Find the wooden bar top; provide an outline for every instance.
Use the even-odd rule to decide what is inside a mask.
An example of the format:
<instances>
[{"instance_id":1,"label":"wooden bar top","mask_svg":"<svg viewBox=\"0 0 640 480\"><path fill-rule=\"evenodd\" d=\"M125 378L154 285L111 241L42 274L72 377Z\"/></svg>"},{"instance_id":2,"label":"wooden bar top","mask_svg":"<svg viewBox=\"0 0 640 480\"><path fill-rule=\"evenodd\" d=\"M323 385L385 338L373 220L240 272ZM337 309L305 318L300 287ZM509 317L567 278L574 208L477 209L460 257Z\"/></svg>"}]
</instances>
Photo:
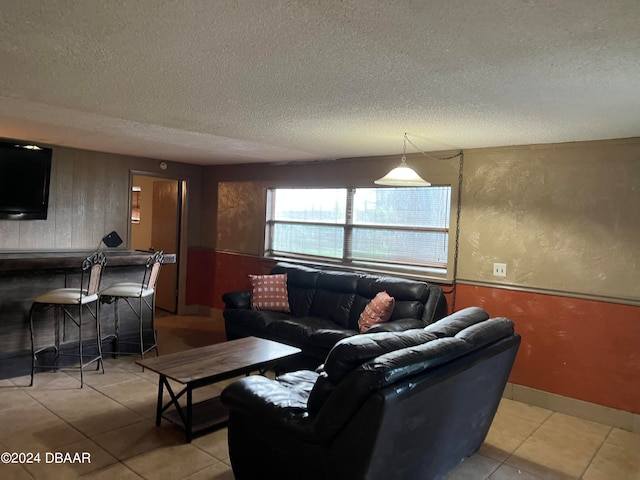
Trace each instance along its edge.
<instances>
[{"instance_id":1,"label":"wooden bar top","mask_svg":"<svg viewBox=\"0 0 640 480\"><path fill-rule=\"evenodd\" d=\"M65 250L43 251L0 251L0 272L23 271L36 271L48 269L72 269L79 268L84 258L90 255L93 251L89 250ZM100 249L107 256L107 266L125 266L144 265L152 252L134 250L112 249ZM176 255L172 253L165 253L163 263L176 263Z\"/></svg>"}]
</instances>

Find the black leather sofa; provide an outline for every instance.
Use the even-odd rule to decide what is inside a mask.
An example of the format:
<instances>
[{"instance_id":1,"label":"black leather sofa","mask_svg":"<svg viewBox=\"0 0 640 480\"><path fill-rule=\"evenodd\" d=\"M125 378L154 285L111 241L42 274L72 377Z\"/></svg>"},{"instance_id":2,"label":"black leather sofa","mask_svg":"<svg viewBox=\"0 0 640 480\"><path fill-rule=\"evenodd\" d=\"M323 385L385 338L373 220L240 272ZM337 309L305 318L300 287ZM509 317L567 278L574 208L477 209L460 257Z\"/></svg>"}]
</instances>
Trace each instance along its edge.
<instances>
[{"instance_id":1,"label":"black leather sofa","mask_svg":"<svg viewBox=\"0 0 640 480\"><path fill-rule=\"evenodd\" d=\"M366 334L385 331L399 331L415 328L421 328L447 315L446 300L440 287L429 283L398 278L343 271L323 270L286 263L279 263L271 270L271 274L287 274L287 285L290 313L286 312L251 309L251 291L237 291L225 293L222 298L225 304L224 315L227 340L251 336L269 339L301 348L303 354L297 359L298 364L313 368L322 363L330 350L339 340L359 334L358 319L367 304L379 291L385 291L396 300L390 321L373 326Z\"/></svg>"},{"instance_id":2,"label":"black leather sofa","mask_svg":"<svg viewBox=\"0 0 640 480\"><path fill-rule=\"evenodd\" d=\"M413 479L436 480L478 449L486 436L495 414L520 344L520 337L514 330L512 322L505 318L490 319L485 311L476 306L457 312L422 329L352 336L338 342L318 370L291 372L273 379L257 375L246 377L231 384L222 392L221 400L229 409L228 438L231 464L236 479L276 478L281 479Z\"/></svg>"}]
</instances>

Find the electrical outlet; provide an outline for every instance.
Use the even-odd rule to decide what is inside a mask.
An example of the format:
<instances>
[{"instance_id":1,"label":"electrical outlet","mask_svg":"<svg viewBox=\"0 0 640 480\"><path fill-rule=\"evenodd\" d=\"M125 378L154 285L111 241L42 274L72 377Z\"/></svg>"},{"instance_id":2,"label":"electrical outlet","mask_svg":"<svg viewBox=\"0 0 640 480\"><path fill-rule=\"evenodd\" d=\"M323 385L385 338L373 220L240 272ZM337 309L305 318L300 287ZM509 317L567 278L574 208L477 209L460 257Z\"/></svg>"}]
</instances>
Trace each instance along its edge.
<instances>
[{"instance_id":1,"label":"electrical outlet","mask_svg":"<svg viewBox=\"0 0 640 480\"><path fill-rule=\"evenodd\" d=\"M506 277L506 273L507 267L505 263L494 263L493 266L493 275L496 276Z\"/></svg>"}]
</instances>

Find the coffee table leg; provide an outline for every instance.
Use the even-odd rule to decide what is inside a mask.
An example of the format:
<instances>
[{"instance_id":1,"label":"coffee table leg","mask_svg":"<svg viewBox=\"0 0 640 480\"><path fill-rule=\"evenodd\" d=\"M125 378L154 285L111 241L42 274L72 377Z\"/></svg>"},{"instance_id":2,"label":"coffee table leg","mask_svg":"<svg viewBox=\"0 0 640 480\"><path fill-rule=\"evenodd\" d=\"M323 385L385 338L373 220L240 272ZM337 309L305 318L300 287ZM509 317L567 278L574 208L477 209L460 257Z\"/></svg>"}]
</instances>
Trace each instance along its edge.
<instances>
[{"instance_id":1,"label":"coffee table leg","mask_svg":"<svg viewBox=\"0 0 640 480\"><path fill-rule=\"evenodd\" d=\"M189 444L192 440L192 420L193 422L192 413L192 390L190 385L187 385L187 406L186 404L187 410L187 421L185 426L186 428L186 440Z\"/></svg>"},{"instance_id":2,"label":"coffee table leg","mask_svg":"<svg viewBox=\"0 0 640 480\"><path fill-rule=\"evenodd\" d=\"M157 402L156 421L156 426L160 426L161 422L162 409L163 389L164 382L166 377L163 375L159 375L158 396Z\"/></svg>"}]
</instances>

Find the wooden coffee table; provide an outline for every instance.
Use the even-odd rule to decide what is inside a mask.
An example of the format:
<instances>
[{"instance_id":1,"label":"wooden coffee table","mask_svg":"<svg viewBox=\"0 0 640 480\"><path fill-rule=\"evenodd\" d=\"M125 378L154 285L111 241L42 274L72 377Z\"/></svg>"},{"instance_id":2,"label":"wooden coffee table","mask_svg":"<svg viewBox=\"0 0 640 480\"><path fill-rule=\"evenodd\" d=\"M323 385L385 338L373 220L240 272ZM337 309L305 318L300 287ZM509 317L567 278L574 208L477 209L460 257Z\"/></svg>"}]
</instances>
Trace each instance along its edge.
<instances>
[{"instance_id":1,"label":"wooden coffee table","mask_svg":"<svg viewBox=\"0 0 640 480\"><path fill-rule=\"evenodd\" d=\"M227 411L218 396L193 405L192 390L243 374L264 370L278 360L300 353L301 349L272 341L254 337L240 339L147 359L136 361L137 364L159 374L159 380L156 419L156 426L160 426L162 417L174 423L183 425L186 431L186 441L191 442L194 434L210 430L225 424L227 420ZM181 391L175 394L169 383L168 378L185 386ZM170 396L169 402L163 405L163 392L165 387ZM186 405L180 406L179 399L186 393ZM176 409L165 412L173 405Z\"/></svg>"}]
</instances>

